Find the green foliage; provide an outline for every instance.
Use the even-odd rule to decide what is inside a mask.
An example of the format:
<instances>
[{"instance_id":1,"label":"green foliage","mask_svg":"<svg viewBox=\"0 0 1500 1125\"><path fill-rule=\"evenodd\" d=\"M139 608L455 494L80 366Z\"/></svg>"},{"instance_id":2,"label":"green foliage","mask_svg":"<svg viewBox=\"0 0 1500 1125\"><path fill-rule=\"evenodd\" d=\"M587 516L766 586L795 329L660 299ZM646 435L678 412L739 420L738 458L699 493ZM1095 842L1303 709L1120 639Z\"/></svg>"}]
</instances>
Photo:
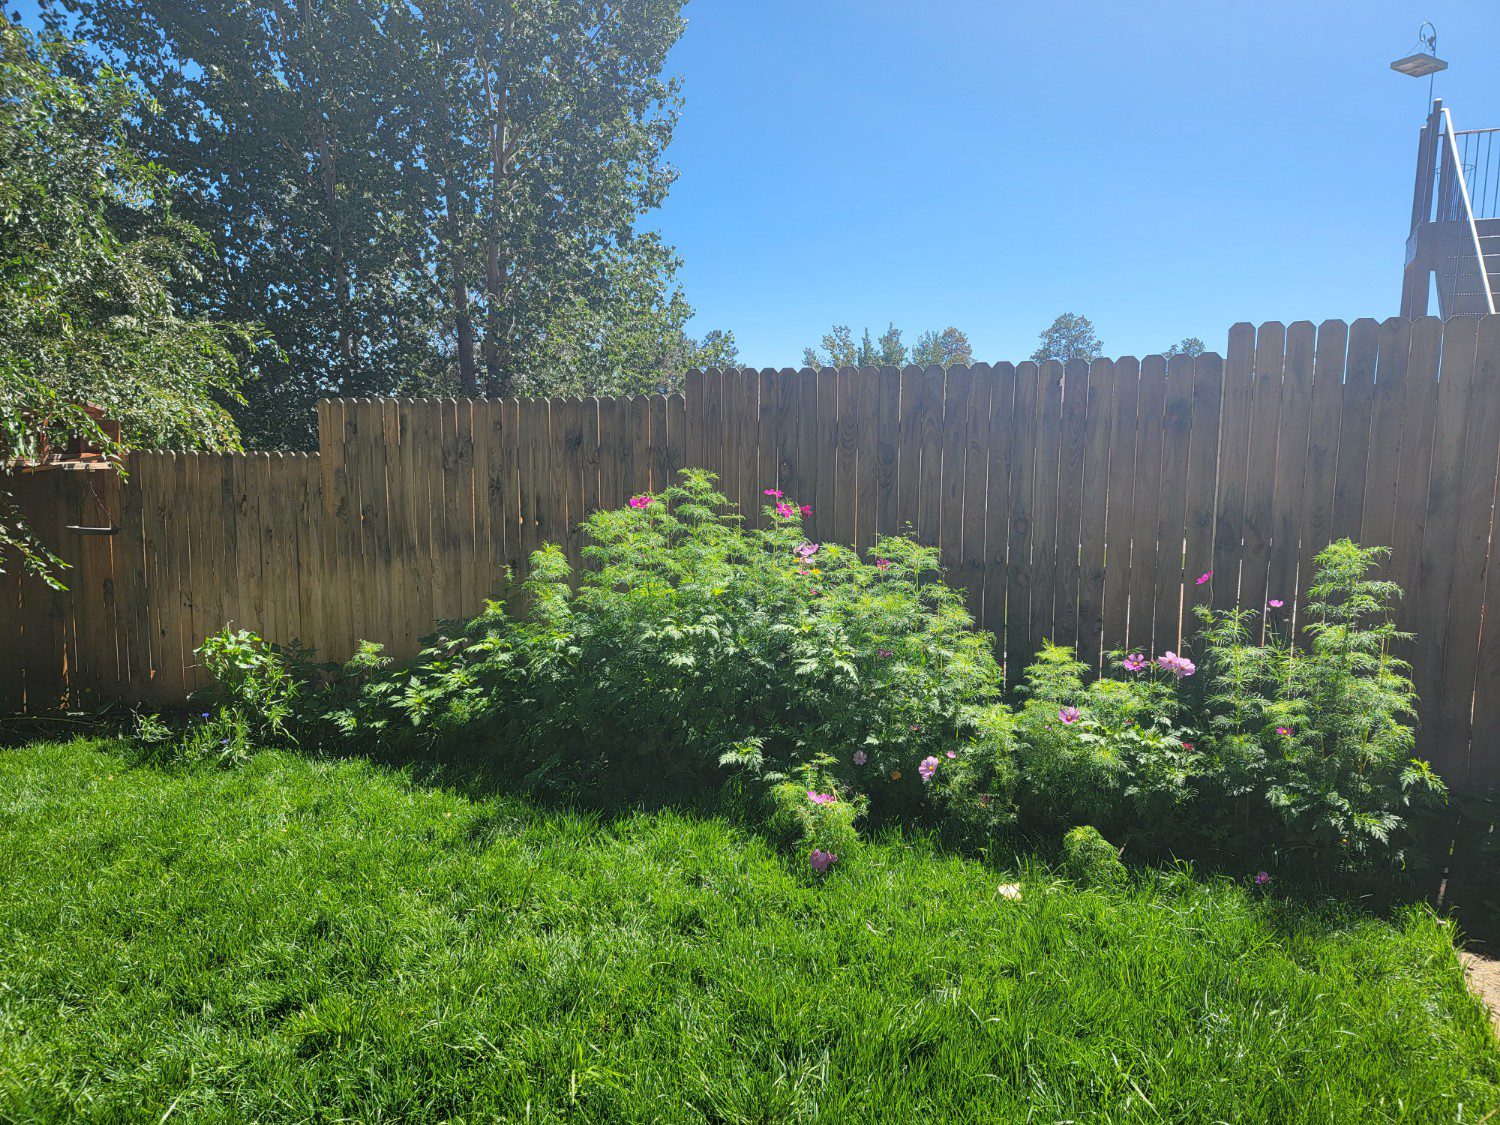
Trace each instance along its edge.
<instances>
[{"instance_id":1,"label":"green foliage","mask_svg":"<svg viewBox=\"0 0 1500 1125\"><path fill-rule=\"evenodd\" d=\"M803 361L807 367L859 367L904 366L910 363L924 366L937 365L945 369L954 365L972 363L973 355L967 335L955 327L923 333L909 352L903 340L903 331L891 323L878 340L872 340L869 328L865 329L861 341L856 344L848 325L836 325L821 339L821 348L804 348Z\"/></svg>"},{"instance_id":2,"label":"green foliage","mask_svg":"<svg viewBox=\"0 0 1500 1125\"><path fill-rule=\"evenodd\" d=\"M677 283L678 255L641 221L661 204L677 173L665 159L682 104L679 81L665 72L667 55L684 30L683 0L645 0L627 5L557 4L531 0L462 4L313 4L291 9L273 0L164 0L144 6L107 0L43 0L47 17L129 64L157 104L130 123L142 152L184 173L186 216L216 235L222 264L188 286L194 304L265 323L279 347L262 355L241 416L248 437L260 447L308 443L316 397L424 392L477 394L640 392L672 381L692 312Z\"/></svg>"},{"instance_id":3,"label":"green foliage","mask_svg":"<svg viewBox=\"0 0 1500 1125\"><path fill-rule=\"evenodd\" d=\"M1065 363L1074 359L1092 361L1102 354L1102 345L1089 318L1071 313L1065 313L1058 316L1051 325L1039 334L1039 346L1030 358L1035 361L1055 360Z\"/></svg>"},{"instance_id":4,"label":"green foliage","mask_svg":"<svg viewBox=\"0 0 1500 1125\"><path fill-rule=\"evenodd\" d=\"M1127 873L1118 850L1093 826L1078 826L1071 829L1064 835L1062 847L1062 872L1077 885L1086 888L1101 888L1116 885L1125 881Z\"/></svg>"},{"instance_id":5,"label":"green foliage","mask_svg":"<svg viewBox=\"0 0 1500 1125\"><path fill-rule=\"evenodd\" d=\"M1018 801L1029 823L1046 832L1056 832L1083 819L1103 826L1127 839L1169 840L1194 796L1194 782L1206 769L1189 728L1184 723L1184 705L1169 679L1148 675L1084 680L1088 670L1067 647L1046 643L1024 675L1022 693L1025 700L1018 717L1017 764L1020 780Z\"/></svg>"},{"instance_id":6,"label":"green foliage","mask_svg":"<svg viewBox=\"0 0 1500 1125\"><path fill-rule=\"evenodd\" d=\"M1196 357L1204 354L1207 350L1203 340L1197 337L1187 337L1170 346L1162 353L1164 357L1170 358L1179 355L1190 357Z\"/></svg>"},{"instance_id":7,"label":"green foliage","mask_svg":"<svg viewBox=\"0 0 1500 1125\"><path fill-rule=\"evenodd\" d=\"M249 631L225 629L208 637L196 651L215 686L210 693L219 703L218 715L244 728L254 740L275 744L297 741L297 726L304 721L303 699L313 685L313 671L304 652L271 644Z\"/></svg>"},{"instance_id":8,"label":"green foliage","mask_svg":"<svg viewBox=\"0 0 1500 1125\"><path fill-rule=\"evenodd\" d=\"M913 837L876 840L817 889L762 840L723 821L669 810L605 818L496 795L471 777L263 752L239 770L141 768L110 743L77 743L0 751L0 1119L7 1121L521 1121L590 1121L996 1121L1477 1122L1500 1101L1500 1060L1481 1005L1466 990L1450 927L1422 908L1385 921L1338 906L1312 907L1249 893L1243 884L1147 871L1121 885L1082 894L1034 862L996 867L955 858ZM1022 883L1021 903L996 898L997 881Z\"/></svg>"},{"instance_id":9,"label":"green foliage","mask_svg":"<svg viewBox=\"0 0 1500 1125\"><path fill-rule=\"evenodd\" d=\"M1245 615L1200 610L1207 665L1213 672L1207 700L1213 715L1214 746L1225 796L1249 798L1248 825L1283 842L1285 846L1339 866L1354 865L1384 853L1399 857L1411 810L1441 800L1446 790L1428 763L1413 756L1416 695L1405 664L1392 650L1412 639L1394 626L1394 605L1402 591L1394 584L1368 577L1388 548L1364 548L1345 538L1320 551L1304 611L1307 645L1299 649L1274 635L1266 646L1252 643Z\"/></svg>"},{"instance_id":10,"label":"green foliage","mask_svg":"<svg viewBox=\"0 0 1500 1125\"><path fill-rule=\"evenodd\" d=\"M59 40L38 40L0 13L0 560L16 548L26 569L57 582L58 561L23 526L4 486L4 464L14 458L35 458L44 442L56 448L79 436L112 448L84 406L95 403L120 422L125 446L237 449L239 437L225 405L238 399L243 357L253 339L247 330L182 308L173 291L199 276L209 253L203 234L180 219L171 203L173 180L129 144L126 123L153 109L135 85L107 67L94 71L75 46Z\"/></svg>"}]
</instances>

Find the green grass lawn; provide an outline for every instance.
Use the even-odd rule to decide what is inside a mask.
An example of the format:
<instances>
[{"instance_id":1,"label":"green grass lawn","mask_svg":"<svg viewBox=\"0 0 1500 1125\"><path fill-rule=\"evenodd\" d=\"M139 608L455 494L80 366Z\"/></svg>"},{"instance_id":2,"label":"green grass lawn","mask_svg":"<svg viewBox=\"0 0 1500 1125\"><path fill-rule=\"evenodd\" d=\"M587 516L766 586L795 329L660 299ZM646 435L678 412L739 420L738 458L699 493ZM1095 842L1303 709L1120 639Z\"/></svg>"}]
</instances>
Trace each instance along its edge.
<instances>
[{"instance_id":1,"label":"green grass lawn","mask_svg":"<svg viewBox=\"0 0 1500 1125\"><path fill-rule=\"evenodd\" d=\"M1148 875L1108 893L1073 890L1034 865L1010 874L895 839L869 847L818 888L762 841L722 822L657 812L603 822L506 799L474 800L371 765L264 754L233 772L137 767L111 743L74 742L0 751L0 1121L432 1120L755 1121L1479 1121L1500 1106L1500 1059L1478 1004L1466 993L1447 927L1418 910L1393 925L1333 909L1315 912L1181 874ZM1009 877L1025 884L1019 904L996 894Z\"/></svg>"}]
</instances>

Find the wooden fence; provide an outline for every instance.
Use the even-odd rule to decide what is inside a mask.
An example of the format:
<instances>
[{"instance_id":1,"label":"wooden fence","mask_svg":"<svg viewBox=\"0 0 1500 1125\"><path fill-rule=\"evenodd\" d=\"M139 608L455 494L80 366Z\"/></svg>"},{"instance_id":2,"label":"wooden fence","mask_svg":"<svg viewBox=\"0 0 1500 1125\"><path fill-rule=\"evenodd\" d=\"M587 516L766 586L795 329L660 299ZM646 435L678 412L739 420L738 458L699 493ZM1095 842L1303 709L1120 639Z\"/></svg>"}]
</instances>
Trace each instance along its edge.
<instances>
[{"instance_id":1,"label":"wooden fence","mask_svg":"<svg viewBox=\"0 0 1500 1125\"><path fill-rule=\"evenodd\" d=\"M951 575L1015 676L1044 637L1076 645L1090 661L1117 647L1158 653L1190 642L1195 604L1264 608L1285 622L1317 550L1340 535L1395 548L1387 571L1409 591L1400 620L1419 634L1410 651L1422 700L1421 747L1458 791L1484 792L1500 781L1500 627L1483 620L1500 568L1488 566L1500 449L1500 318L1235 325L1225 355L940 368L692 372L682 395L611 399L323 401L318 454L132 454L125 479L102 470L48 470L12 478L40 534L74 565L66 594L6 574L0 628L21 657L0 671L0 709L34 711L111 699L175 701L203 681L191 649L226 621L342 659L365 637L408 655L436 620L471 615L543 541L557 541L577 560L582 516L666 484L684 464L714 469L728 498L756 518L769 486L812 506L811 536L867 546L879 535L907 530L942 548ZM67 526L119 526L116 536L81 535Z\"/></svg>"}]
</instances>

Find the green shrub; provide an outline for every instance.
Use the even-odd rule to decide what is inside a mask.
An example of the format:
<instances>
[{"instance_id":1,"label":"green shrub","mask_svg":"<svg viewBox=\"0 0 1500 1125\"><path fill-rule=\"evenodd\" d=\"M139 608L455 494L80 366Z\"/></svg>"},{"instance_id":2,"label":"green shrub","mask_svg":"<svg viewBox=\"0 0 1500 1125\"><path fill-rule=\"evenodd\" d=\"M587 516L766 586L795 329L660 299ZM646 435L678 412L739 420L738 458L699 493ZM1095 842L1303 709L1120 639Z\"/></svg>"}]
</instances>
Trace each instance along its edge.
<instances>
[{"instance_id":1,"label":"green shrub","mask_svg":"<svg viewBox=\"0 0 1500 1125\"><path fill-rule=\"evenodd\" d=\"M1104 677L1085 684L1087 669L1067 647L1046 643L1024 677L1016 743L1019 805L1028 824L1050 834L1082 820L1105 825L1112 833L1159 842L1182 821L1181 813L1194 799L1196 782L1205 768L1192 731L1184 722L1185 707L1174 676L1146 662L1131 659L1121 678Z\"/></svg>"},{"instance_id":2,"label":"green shrub","mask_svg":"<svg viewBox=\"0 0 1500 1125\"><path fill-rule=\"evenodd\" d=\"M894 536L880 541L865 560L848 547L809 542L798 505L773 495L764 528L747 528L703 472L687 471L679 485L615 511L599 511L584 524L590 567L575 575L556 546L536 551L524 590L525 614L512 618L498 602L472 622L434 638L414 663L392 668L374 645L362 649L325 694L326 730L345 736L467 745L511 770L519 786L617 802L680 797L719 790L731 778L786 810L777 794L818 788L808 778L848 796L839 809L862 807L855 795L868 795L884 815L930 815L952 800L960 764L997 825L1011 812L1009 744L998 702L1001 680L990 637L975 630L960 596L941 581L937 551ZM829 810L817 810L802 844L824 832Z\"/></svg>"},{"instance_id":3,"label":"green shrub","mask_svg":"<svg viewBox=\"0 0 1500 1125\"><path fill-rule=\"evenodd\" d=\"M1265 645L1253 643L1245 613L1199 610L1209 680L1204 699L1210 722L1216 793L1237 814L1228 821L1280 851L1305 855L1337 868L1356 866L1382 855L1400 860L1412 810L1441 801L1447 791L1428 763L1412 756L1417 698L1405 664L1391 648L1412 638L1394 627L1394 606L1402 591L1394 583L1372 580L1368 574L1389 549L1362 547L1345 538L1320 551L1304 611L1306 644L1299 648L1274 631Z\"/></svg>"},{"instance_id":4,"label":"green shrub","mask_svg":"<svg viewBox=\"0 0 1500 1125\"><path fill-rule=\"evenodd\" d=\"M1063 837L1062 871L1067 878L1078 886L1097 888L1116 885L1125 880L1127 873L1118 851L1095 827L1085 825L1071 828Z\"/></svg>"},{"instance_id":5,"label":"green shrub","mask_svg":"<svg viewBox=\"0 0 1500 1125\"><path fill-rule=\"evenodd\" d=\"M304 698L314 684L315 672L303 650L275 645L246 630L224 629L208 637L196 651L215 685L205 696L219 705L221 713L229 716L255 740L271 744L297 742L298 728L306 724L317 706L304 706Z\"/></svg>"}]
</instances>

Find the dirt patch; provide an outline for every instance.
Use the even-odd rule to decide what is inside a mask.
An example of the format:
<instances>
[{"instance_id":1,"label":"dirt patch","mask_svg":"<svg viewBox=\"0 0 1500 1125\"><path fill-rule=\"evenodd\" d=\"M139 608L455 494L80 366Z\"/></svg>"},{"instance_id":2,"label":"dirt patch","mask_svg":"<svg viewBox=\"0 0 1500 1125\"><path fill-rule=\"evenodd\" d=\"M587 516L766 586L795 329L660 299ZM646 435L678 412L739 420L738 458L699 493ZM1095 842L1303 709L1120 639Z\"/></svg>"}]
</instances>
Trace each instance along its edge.
<instances>
[{"instance_id":1,"label":"dirt patch","mask_svg":"<svg viewBox=\"0 0 1500 1125\"><path fill-rule=\"evenodd\" d=\"M1465 951L1461 955L1470 986L1488 1007L1492 1024L1498 1036L1500 1033L1500 960Z\"/></svg>"}]
</instances>

